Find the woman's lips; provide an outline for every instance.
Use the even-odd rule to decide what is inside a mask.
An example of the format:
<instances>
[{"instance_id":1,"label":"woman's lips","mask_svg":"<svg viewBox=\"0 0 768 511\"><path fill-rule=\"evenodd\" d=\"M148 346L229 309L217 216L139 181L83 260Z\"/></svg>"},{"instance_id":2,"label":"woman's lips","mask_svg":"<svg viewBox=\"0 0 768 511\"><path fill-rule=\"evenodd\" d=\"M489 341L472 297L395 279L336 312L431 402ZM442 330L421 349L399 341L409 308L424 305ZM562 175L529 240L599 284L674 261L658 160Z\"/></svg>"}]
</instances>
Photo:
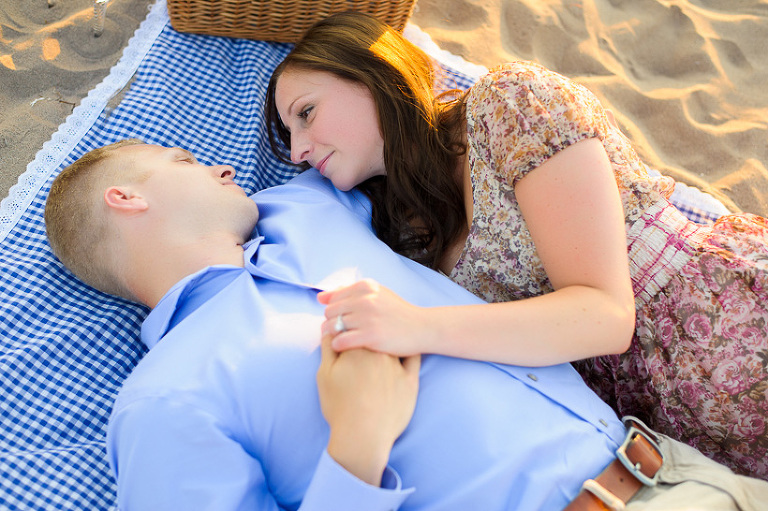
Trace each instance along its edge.
<instances>
[{"instance_id":1,"label":"woman's lips","mask_svg":"<svg viewBox=\"0 0 768 511\"><path fill-rule=\"evenodd\" d=\"M321 174L321 175L325 175L325 168L328 160L333 153L330 154L324 158L314 166Z\"/></svg>"}]
</instances>

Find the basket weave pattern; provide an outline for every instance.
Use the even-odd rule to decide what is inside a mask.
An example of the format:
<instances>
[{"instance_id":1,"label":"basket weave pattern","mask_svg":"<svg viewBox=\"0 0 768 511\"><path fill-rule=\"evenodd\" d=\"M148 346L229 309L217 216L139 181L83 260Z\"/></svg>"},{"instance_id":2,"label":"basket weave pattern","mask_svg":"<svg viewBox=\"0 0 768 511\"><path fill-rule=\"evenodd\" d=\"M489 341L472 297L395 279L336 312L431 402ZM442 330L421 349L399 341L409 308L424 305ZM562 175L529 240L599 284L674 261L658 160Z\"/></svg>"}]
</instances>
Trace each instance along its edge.
<instances>
[{"instance_id":1,"label":"basket weave pattern","mask_svg":"<svg viewBox=\"0 0 768 511\"><path fill-rule=\"evenodd\" d=\"M313 23L331 14L348 10L354 10L367 13L402 31L413 11L416 0L335 0L167 0L169 16L172 25L177 31L191 33L282 42L296 42Z\"/></svg>"}]
</instances>

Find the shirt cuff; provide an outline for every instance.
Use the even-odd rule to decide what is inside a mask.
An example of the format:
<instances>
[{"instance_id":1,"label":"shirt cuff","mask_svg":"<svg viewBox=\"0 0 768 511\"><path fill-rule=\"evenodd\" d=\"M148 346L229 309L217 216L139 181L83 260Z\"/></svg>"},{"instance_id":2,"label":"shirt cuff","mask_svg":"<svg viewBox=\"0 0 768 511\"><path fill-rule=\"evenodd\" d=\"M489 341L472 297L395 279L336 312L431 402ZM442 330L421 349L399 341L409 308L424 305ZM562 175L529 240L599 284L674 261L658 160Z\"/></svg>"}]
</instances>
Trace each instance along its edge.
<instances>
[{"instance_id":1,"label":"shirt cuff","mask_svg":"<svg viewBox=\"0 0 768 511\"><path fill-rule=\"evenodd\" d=\"M332 509L336 511L358 511L362 508L372 511L386 511L397 510L414 489L402 489L401 479L395 470L387 466L383 475L381 487L372 486L359 479L347 471L332 458L325 450L318 464L313 478L305 494L300 510L307 511Z\"/></svg>"}]
</instances>

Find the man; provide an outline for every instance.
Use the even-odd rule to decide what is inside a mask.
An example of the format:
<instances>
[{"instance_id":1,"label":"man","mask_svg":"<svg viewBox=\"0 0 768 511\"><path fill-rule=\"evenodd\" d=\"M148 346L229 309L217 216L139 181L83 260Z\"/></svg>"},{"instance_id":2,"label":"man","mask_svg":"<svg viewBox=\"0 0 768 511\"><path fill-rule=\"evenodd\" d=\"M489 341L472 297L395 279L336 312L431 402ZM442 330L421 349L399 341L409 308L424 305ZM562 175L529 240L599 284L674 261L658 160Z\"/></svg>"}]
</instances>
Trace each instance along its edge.
<instances>
[{"instance_id":1,"label":"man","mask_svg":"<svg viewBox=\"0 0 768 511\"><path fill-rule=\"evenodd\" d=\"M121 388L107 429L108 452L117 480L119 509L259 509L559 510L618 508L628 501L627 509L669 509L683 505L699 509L755 509L768 499L768 483L737 476L688 447L634 425L629 430L584 384L569 365L531 369L435 356L403 360L358 349L335 354L326 338L318 351L323 310L316 293L370 276L419 306L477 303L477 299L437 274L389 251L371 232L366 200L360 194L339 192L312 170L284 185L257 193L253 201L235 184L232 166L201 166L188 151L126 142L93 151L65 170L54 181L46 207L46 225L54 252L73 273L92 286L153 307L142 328L142 338L150 350Z\"/></svg>"}]
</instances>

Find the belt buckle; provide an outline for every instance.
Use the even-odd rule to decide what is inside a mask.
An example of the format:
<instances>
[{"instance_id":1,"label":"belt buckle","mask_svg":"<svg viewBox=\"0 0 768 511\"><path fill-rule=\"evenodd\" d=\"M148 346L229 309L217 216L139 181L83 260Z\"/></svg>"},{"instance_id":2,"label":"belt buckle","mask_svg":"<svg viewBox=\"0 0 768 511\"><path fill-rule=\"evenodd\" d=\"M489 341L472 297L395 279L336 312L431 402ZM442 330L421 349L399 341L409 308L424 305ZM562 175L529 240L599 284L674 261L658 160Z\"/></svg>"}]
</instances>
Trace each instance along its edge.
<instances>
[{"instance_id":1,"label":"belt buckle","mask_svg":"<svg viewBox=\"0 0 768 511\"><path fill-rule=\"evenodd\" d=\"M627 429L627 433L624 441L616 452L617 459L623 464L628 471L642 483L647 486L656 486L660 471L661 470L657 470L653 477L649 477L642 473L640 469L640 463L633 464L629 459L626 453L627 448L636 435L640 435L647 440L660 456L663 464L664 460L664 456L658 443L658 437L647 430L643 422L633 416L626 416L621 419ZM638 428L635 424L643 426Z\"/></svg>"}]
</instances>

